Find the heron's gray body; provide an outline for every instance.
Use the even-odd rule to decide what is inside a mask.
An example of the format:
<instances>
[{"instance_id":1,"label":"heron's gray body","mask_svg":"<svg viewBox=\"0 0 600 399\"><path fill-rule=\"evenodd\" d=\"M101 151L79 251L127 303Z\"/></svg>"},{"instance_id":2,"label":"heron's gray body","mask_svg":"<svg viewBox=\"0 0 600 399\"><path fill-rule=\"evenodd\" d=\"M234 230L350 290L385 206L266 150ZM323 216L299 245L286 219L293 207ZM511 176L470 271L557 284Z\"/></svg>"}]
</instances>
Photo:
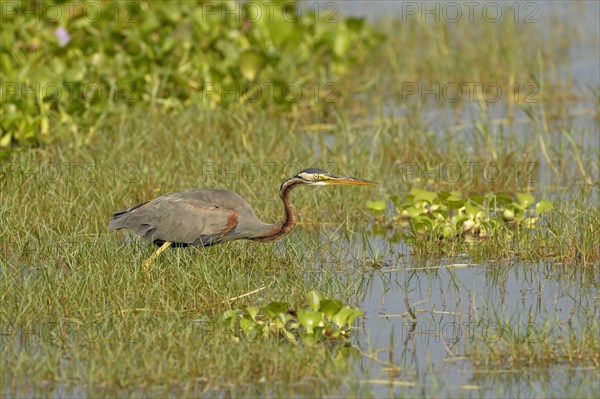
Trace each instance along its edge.
<instances>
[{"instance_id":1,"label":"heron's gray body","mask_svg":"<svg viewBox=\"0 0 600 399\"><path fill-rule=\"evenodd\" d=\"M204 246L213 245L223 241L238 239L253 239L258 231L267 232L280 224L267 224L260 221L246 200L234 192L227 190L197 189L170 193L155 199L114 213L108 226L109 230L116 230L126 228L134 231L149 241L159 244L169 241L179 245Z\"/></svg>"},{"instance_id":2,"label":"heron's gray body","mask_svg":"<svg viewBox=\"0 0 600 399\"><path fill-rule=\"evenodd\" d=\"M373 185L377 183L353 177L337 176L319 169L309 168L284 181L280 187L279 194L284 206L284 215L280 222L273 224L264 223L257 218L249 204L238 194L228 190L198 189L170 193L155 199L114 213L108 226L109 230L128 228L165 249L172 244L180 246L206 246L237 239L247 239L255 241L266 242L277 240L289 234L296 221L295 211L289 200L289 194L296 187L303 185L347 184L358 185Z\"/></svg>"}]
</instances>

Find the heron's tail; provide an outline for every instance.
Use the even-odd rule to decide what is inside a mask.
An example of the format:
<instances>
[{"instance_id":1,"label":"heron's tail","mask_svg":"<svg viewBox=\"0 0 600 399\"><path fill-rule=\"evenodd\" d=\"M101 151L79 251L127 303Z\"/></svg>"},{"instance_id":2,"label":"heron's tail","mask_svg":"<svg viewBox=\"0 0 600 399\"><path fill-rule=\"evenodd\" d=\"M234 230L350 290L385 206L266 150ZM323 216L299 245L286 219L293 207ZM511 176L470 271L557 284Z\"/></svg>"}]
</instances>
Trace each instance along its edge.
<instances>
[{"instance_id":1,"label":"heron's tail","mask_svg":"<svg viewBox=\"0 0 600 399\"><path fill-rule=\"evenodd\" d=\"M108 230L110 231L114 230L118 230L126 227L125 223L129 216L130 216L131 212L146 204L148 202L143 202L145 203L138 204L126 209L118 211L112 214L111 219L108 226Z\"/></svg>"}]
</instances>

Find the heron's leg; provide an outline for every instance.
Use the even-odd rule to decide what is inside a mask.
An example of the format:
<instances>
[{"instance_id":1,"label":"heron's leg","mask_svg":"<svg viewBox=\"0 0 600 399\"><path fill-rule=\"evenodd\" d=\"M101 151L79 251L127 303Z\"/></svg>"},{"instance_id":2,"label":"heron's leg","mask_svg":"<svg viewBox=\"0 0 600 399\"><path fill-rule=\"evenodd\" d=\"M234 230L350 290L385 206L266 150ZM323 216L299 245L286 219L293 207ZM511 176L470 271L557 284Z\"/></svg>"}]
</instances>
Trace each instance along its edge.
<instances>
[{"instance_id":1,"label":"heron's leg","mask_svg":"<svg viewBox=\"0 0 600 399\"><path fill-rule=\"evenodd\" d=\"M172 245L172 242L166 241L165 241L161 247L150 257L144 262L143 267L144 271L147 271L150 267L156 258L157 258L168 248Z\"/></svg>"}]
</instances>

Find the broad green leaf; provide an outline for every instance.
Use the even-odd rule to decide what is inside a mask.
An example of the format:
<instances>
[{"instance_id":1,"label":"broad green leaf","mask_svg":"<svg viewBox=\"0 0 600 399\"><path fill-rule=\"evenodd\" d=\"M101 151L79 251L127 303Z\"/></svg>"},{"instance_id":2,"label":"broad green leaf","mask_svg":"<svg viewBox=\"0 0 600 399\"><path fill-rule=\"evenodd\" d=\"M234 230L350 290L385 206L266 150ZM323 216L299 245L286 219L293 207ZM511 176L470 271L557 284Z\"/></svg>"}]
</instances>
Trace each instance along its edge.
<instances>
[{"instance_id":1,"label":"broad green leaf","mask_svg":"<svg viewBox=\"0 0 600 399\"><path fill-rule=\"evenodd\" d=\"M552 202L548 200L540 200L536 205L536 211L538 215L545 213L554 209L554 206Z\"/></svg>"},{"instance_id":2,"label":"broad green leaf","mask_svg":"<svg viewBox=\"0 0 600 399\"><path fill-rule=\"evenodd\" d=\"M246 318L242 318L239 323L242 330L247 337L254 337L258 334L260 329L260 325L254 321Z\"/></svg>"},{"instance_id":3,"label":"broad green leaf","mask_svg":"<svg viewBox=\"0 0 600 399\"><path fill-rule=\"evenodd\" d=\"M469 201L465 203L465 212L467 216L471 219L475 219L478 213L481 209L479 206Z\"/></svg>"},{"instance_id":4,"label":"broad green leaf","mask_svg":"<svg viewBox=\"0 0 600 399\"><path fill-rule=\"evenodd\" d=\"M373 211L378 212L382 212L386 210L386 201L384 200L381 200L377 201L368 201L366 202L367 208Z\"/></svg>"},{"instance_id":5,"label":"broad green leaf","mask_svg":"<svg viewBox=\"0 0 600 399\"><path fill-rule=\"evenodd\" d=\"M414 218L420 215L424 212L423 208L419 208L413 207L412 206L405 209L403 210L410 216L408 217Z\"/></svg>"},{"instance_id":6,"label":"broad green leaf","mask_svg":"<svg viewBox=\"0 0 600 399\"><path fill-rule=\"evenodd\" d=\"M240 70L245 79L250 81L254 81L258 73L265 63L266 61L266 57L257 51L253 50L247 50L240 54L239 62Z\"/></svg>"},{"instance_id":7,"label":"broad green leaf","mask_svg":"<svg viewBox=\"0 0 600 399\"><path fill-rule=\"evenodd\" d=\"M533 195L528 194L524 193L517 193L516 195L520 206L524 209L528 207L533 204L535 199Z\"/></svg>"},{"instance_id":8,"label":"broad green leaf","mask_svg":"<svg viewBox=\"0 0 600 399\"><path fill-rule=\"evenodd\" d=\"M474 194L469 197L470 201L480 206L483 205L484 202L486 198L485 196L478 194Z\"/></svg>"},{"instance_id":9,"label":"broad green leaf","mask_svg":"<svg viewBox=\"0 0 600 399\"><path fill-rule=\"evenodd\" d=\"M324 296L322 292L316 291L312 290L314 291L310 291L307 295L307 300L310 307L314 312L318 311L320 307L320 301L324 299Z\"/></svg>"},{"instance_id":10,"label":"broad green leaf","mask_svg":"<svg viewBox=\"0 0 600 399\"><path fill-rule=\"evenodd\" d=\"M319 310L325 314L328 318L330 321L334 317L335 313L336 315L342 307L343 305L341 301L336 299L332 300L325 299L320 302L320 308Z\"/></svg>"},{"instance_id":11,"label":"broad green leaf","mask_svg":"<svg viewBox=\"0 0 600 399\"><path fill-rule=\"evenodd\" d=\"M456 234L456 231L451 224L445 224L442 230L442 235L446 238L450 237Z\"/></svg>"},{"instance_id":12,"label":"broad green leaf","mask_svg":"<svg viewBox=\"0 0 600 399\"><path fill-rule=\"evenodd\" d=\"M277 318L282 326L285 326L288 321L292 319L292 317L290 314L286 313L278 313L277 316Z\"/></svg>"},{"instance_id":13,"label":"broad green leaf","mask_svg":"<svg viewBox=\"0 0 600 399\"><path fill-rule=\"evenodd\" d=\"M413 203L418 203L416 202L424 201L430 204L433 204L434 200L436 199L437 195L435 192L423 190L415 188L411 189L411 193L413 196Z\"/></svg>"},{"instance_id":14,"label":"broad green leaf","mask_svg":"<svg viewBox=\"0 0 600 399\"><path fill-rule=\"evenodd\" d=\"M362 310L358 309L359 308L354 308L353 311L353 313L348 316L347 323L349 327L352 325L356 318L357 318L363 314Z\"/></svg>"},{"instance_id":15,"label":"broad green leaf","mask_svg":"<svg viewBox=\"0 0 600 399\"><path fill-rule=\"evenodd\" d=\"M444 202L445 200L451 196L452 195L448 192L444 191L440 191L438 194L438 199L440 202Z\"/></svg>"},{"instance_id":16,"label":"broad green leaf","mask_svg":"<svg viewBox=\"0 0 600 399\"><path fill-rule=\"evenodd\" d=\"M358 316L362 315L362 311L359 309L355 309L348 306L343 306L341 310L334 316L332 320L339 328L343 328L343 326L347 324L350 325Z\"/></svg>"},{"instance_id":17,"label":"broad green leaf","mask_svg":"<svg viewBox=\"0 0 600 399\"><path fill-rule=\"evenodd\" d=\"M496 206L499 206L511 204L513 202L512 198L508 195L504 193L500 193L496 195L492 197L494 197ZM492 201L491 205L494 206L494 204Z\"/></svg>"},{"instance_id":18,"label":"broad green leaf","mask_svg":"<svg viewBox=\"0 0 600 399\"><path fill-rule=\"evenodd\" d=\"M288 303L284 302L272 302L266 306L261 308L262 311L270 317L274 317L278 314L287 312L288 308Z\"/></svg>"},{"instance_id":19,"label":"broad green leaf","mask_svg":"<svg viewBox=\"0 0 600 399\"><path fill-rule=\"evenodd\" d=\"M462 192L458 191L452 191L451 193L450 191L450 195L447 199L448 201L455 202L464 200L464 196L463 196Z\"/></svg>"},{"instance_id":20,"label":"broad green leaf","mask_svg":"<svg viewBox=\"0 0 600 399\"><path fill-rule=\"evenodd\" d=\"M255 320L258 313L260 309L259 307L249 307L241 309L248 313L252 320Z\"/></svg>"},{"instance_id":21,"label":"broad green leaf","mask_svg":"<svg viewBox=\"0 0 600 399\"><path fill-rule=\"evenodd\" d=\"M319 312L302 309L297 310L298 320L302 326L307 330L305 331L312 333L313 329L322 325L324 326L323 313Z\"/></svg>"},{"instance_id":22,"label":"broad green leaf","mask_svg":"<svg viewBox=\"0 0 600 399\"><path fill-rule=\"evenodd\" d=\"M444 202L446 204L450 207L454 209L458 209L464 205L466 201L463 195L460 191L452 191L449 196L448 196Z\"/></svg>"}]
</instances>

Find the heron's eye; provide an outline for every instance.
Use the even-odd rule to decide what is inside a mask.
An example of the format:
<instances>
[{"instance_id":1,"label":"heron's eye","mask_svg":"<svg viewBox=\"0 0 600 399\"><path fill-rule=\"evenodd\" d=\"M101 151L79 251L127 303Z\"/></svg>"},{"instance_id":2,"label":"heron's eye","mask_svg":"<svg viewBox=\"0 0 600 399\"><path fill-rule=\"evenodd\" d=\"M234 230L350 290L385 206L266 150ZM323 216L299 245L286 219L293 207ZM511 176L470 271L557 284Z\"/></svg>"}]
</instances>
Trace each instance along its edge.
<instances>
[{"instance_id":1,"label":"heron's eye","mask_svg":"<svg viewBox=\"0 0 600 399\"><path fill-rule=\"evenodd\" d=\"M314 180L316 181L320 180L320 175L316 174L314 174L313 177Z\"/></svg>"}]
</instances>

